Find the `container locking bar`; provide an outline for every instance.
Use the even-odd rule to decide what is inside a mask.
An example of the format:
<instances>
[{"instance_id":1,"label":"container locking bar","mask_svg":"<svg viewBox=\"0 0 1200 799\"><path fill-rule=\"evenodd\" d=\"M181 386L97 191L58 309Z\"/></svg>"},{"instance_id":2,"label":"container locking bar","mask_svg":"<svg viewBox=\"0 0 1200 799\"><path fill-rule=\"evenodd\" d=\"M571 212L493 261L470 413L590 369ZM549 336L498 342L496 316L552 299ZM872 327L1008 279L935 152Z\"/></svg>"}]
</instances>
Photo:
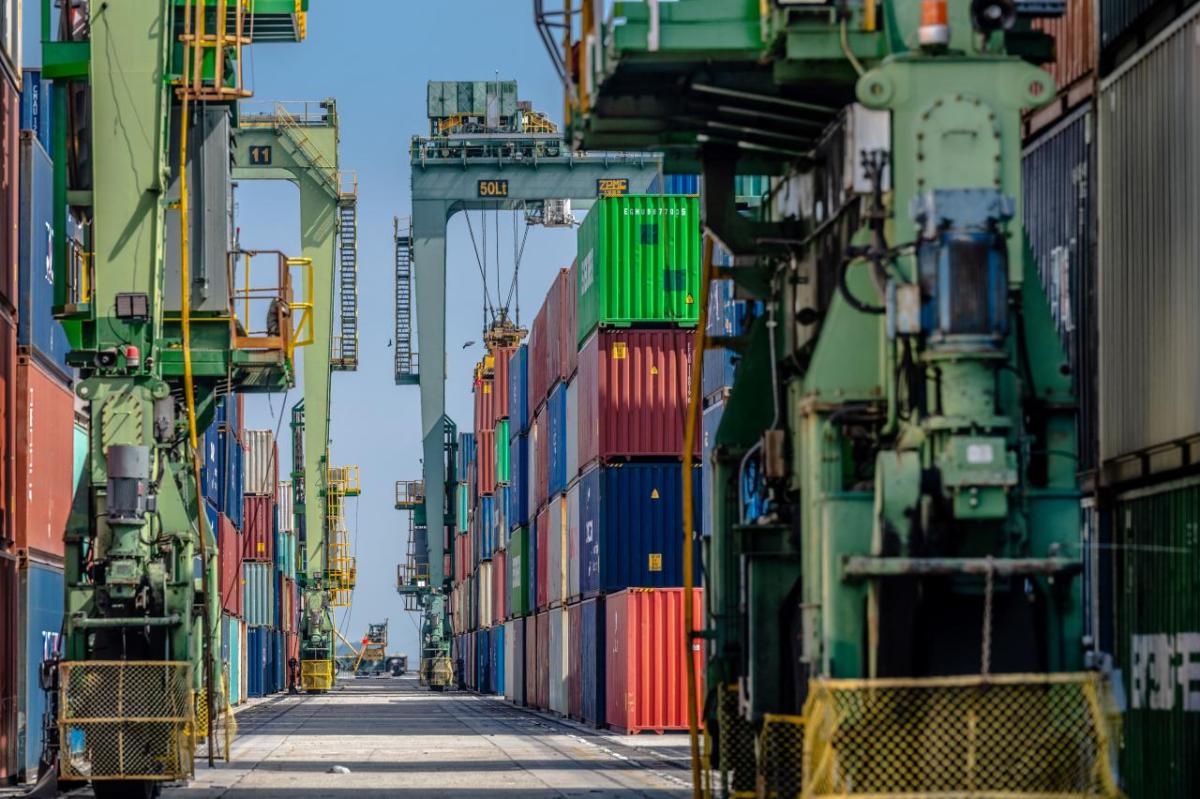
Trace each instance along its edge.
<instances>
[{"instance_id":1,"label":"container locking bar","mask_svg":"<svg viewBox=\"0 0 1200 799\"><path fill-rule=\"evenodd\" d=\"M1006 577L1036 575L1073 574L1082 571L1083 563L1079 560L1057 557L1039 558L930 558L847 556L843 559L843 576L848 579L868 579L894 577L970 575L985 575L990 571L995 577Z\"/></svg>"}]
</instances>

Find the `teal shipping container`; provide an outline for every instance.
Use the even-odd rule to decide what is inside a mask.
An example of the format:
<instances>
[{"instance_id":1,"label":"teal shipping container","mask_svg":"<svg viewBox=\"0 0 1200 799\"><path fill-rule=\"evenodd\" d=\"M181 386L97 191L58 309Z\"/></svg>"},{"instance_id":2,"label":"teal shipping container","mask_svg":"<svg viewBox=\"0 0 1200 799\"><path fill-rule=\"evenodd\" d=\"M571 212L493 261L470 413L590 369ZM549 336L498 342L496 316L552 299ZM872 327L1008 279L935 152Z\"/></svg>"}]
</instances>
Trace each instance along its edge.
<instances>
[{"instance_id":1,"label":"teal shipping container","mask_svg":"<svg viewBox=\"0 0 1200 799\"><path fill-rule=\"evenodd\" d=\"M1125 792L1130 797L1200 797L1200 619L1200 478L1190 478L1119 495L1113 520L1116 592L1116 646L1119 670L1126 682L1127 711L1122 721L1121 775Z\"/></svg>"},{"instance_id":2,"label":"teal shipping container","mask_svg":"<svg viewBox=\"0 0 1200 799\"><path fill-rule=\"evenodd\" d=\"M83 426L77 423L74 427L73 442L73 464L74 484L77 491L83 477L87 461L90 440L88 430Z\"/></svg>"},{"instance_id":3,"label":"teal shipping container","mask_svg":"<svg viewBox=\"0 0 1200 799\"><path fill-rule=\"evenodd\" d=\"M29 781L36 779L39 759L41 755L46 698L40 683L40 668L43 660L50 657L58 650L64 610L64 575L60 567L31 562L20 568L18 610L19 622L18 643L20 650L18 657L18 779Z\"/></svg>"},{"instance_id":4,"label":"teal shipping container","mask_svg":"<svg viewBox=\"0 0 1200 799\"><path fill-rule=\"evenodd\" d=\"M625 326L641 324L696 325L699 317L699 290L701 263L701 237L699 201L695 196L646 195L603 198L591 208L578 231L578 266L577 345L583 342L597 326Z\"/></svg>"},{"instance_id":5,"label":"teal shipping container","mask_svg":"<svg viewBox=\"0 0 1200 799\"><path fill-rule=\"evenodd\" d=\"M274 626L274 613L275 573L273 563L263 562L243 561L243 617L250 628Z\"/></svg>"},{"instance_id":6,"label":"teal shipping container","mask_svg":"<svg viewBox=\"0 0 1200 799\"><path fill-rule=\"evenodd\" d=\"M241 692L241 681L244 668L244 655L242 647L241 624L240 620L227 614L222 614L222 652L225 665L224 675L227 695L230 705L239 705L243 699Z\"/></svg>"}]
</instances>

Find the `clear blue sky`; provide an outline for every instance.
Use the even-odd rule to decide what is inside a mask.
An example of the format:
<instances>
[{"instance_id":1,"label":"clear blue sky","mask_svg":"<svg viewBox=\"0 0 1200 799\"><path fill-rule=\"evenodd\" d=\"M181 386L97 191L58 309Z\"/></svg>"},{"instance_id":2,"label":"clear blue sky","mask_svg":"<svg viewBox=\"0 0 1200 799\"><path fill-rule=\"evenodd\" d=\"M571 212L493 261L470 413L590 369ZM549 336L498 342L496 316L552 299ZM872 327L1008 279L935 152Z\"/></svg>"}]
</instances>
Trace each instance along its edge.
<instances>
[{"instance_id":1,"label":"clear blue sky","mask_svg":"<svg viewBox=\"0 0 1200 799\"><path fill-rule=\"evenodd\" d=\"M359 175L360 367L357 373L335 373L333 380L332 462L362 467L363 493L350 517L358 561L358 586L344 632L357 641L371 622L391 619L391 650L417 656L417 636L395 590L396 565L403 557L408 519L393 508L394 481L419 478L420 436L418 388L394 385L391 340L393 327L392 218L408 215L410 182L407 152L410 135L428 131L425 109L427 80L517 79L521 97L560 120L562 91L535 29L529 0L462 0L452 4L386 0L312 0L307 41L299 45L261 45L251 48L246 71L256 101L336 98L341 121L341 164ZM462 427L471 428L470 368L482 353L479 344L462 351L461 343L480 339L481 280L461 214L450 227L448 249L450 307L446 326L449 351L448 412ZM242 246L298 252L300 240L296 189L286 184L242 184L237 193ZM533 229L522 260L520 302L523 323L530 322L557 269L570 265L576 247L571 231ZM278 396L250 400L247 426L273 429L283 403ZM25 13L25 65L39 64L37 5ZM511 274L511 223L502 220L504 278ZM290 453L282 447L282 471L290 470Z\"/></svg>"}]
</instances>

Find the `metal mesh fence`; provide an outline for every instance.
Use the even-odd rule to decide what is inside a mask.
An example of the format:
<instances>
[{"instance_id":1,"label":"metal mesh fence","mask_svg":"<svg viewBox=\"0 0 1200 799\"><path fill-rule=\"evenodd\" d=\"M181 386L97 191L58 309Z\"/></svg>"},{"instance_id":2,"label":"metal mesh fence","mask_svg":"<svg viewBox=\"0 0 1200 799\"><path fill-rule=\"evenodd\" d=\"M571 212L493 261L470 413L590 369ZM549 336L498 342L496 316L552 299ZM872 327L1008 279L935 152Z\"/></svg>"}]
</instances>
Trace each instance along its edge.
<instances>
[{"instance_id":1,"label":"metal mesh fence","mask_svg":"<svg viewBox=\"0 0 1200 799\"><path fill-rule=\"evenodd\" d=\"M1041 797L1120 797L1113 771L1111 742L1115 740L1116 716L1106 684L1098 674L1055 674L879 680L813 680L803 723L804 796L873 797ZM801 754L792 741L790 752L777 751L773 757L791 759Z\"/></svg>"},{"instance_id":2,"label":"metal mesh fence","mask_svg":"<svg viewBox=\"0 0 1200 799\"><path fill-rule=\"evenodd\" d=\"M717 724L720 737L720 769L732 799L751 798L755 796L756 773L755 738L753 729L747 720L739 713L737 687L723 684L718 689Z\"/></svg>"},{"instance_id":3,"label":"metal mesh fence","mask_svg":"<svg viewBox=\"0 0 1200 799\"><path fill-rule=\"evenodd\" d=\"M85 780L131 779L174 780L192 776L194 763L192 737L194 718L191 663L183 662L146 662L96 661L63 663L60 668L60 732L62 744L61 778Z\"/></svg>"}]
</instances>

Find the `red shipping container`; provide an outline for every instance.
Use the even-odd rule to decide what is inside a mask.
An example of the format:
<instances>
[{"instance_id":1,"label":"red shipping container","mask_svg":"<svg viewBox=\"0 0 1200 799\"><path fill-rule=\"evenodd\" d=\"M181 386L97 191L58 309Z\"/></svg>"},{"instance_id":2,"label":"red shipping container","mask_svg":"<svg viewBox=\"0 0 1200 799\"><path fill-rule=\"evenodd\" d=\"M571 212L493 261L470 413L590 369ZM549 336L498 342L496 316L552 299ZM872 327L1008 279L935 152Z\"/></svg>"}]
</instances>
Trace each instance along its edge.
<instances>
[{"instance_id":1,"label":"red shipping container","mask_svg":"<svg viewBox=\"0 0 1200 799\"><path fill-rule=\"evenodd\" d=\"M564 270L565 276L562 291L562 299L563 309L559 333L564 367L561 376L563 380L568 380L576 372L578 363L577 334L577 283L578 273L577 262L573 261L569 270Z\"/></svg>"},{"instance_id":2,"label":"red shipping container","mask_svg":"<svg viewBox=\"0 0 1200 799\"><path fill-rule=\"evenodd\" d=\"M495 411L495 395L492 377L479 377L474 382L473 388L474 400L474 428L476 432L494 427Z\"/></svg>"},{"instance_id":3,"label":"red shipping container","mask_svg":"<svg viewBox=\"0 0 1200 799\"><path fill-rule=\"evenodd\" d=\"M532 425L532 444L535 448L533 459L534 465L534 490L533 494L534 504L538 507L545 505L549 498L550 438L549 430L546 419L546 407L544 406L535 414Z\"/></svg>"},{"instance_id":4,"label":"red shipping container","mask_svg":"<svg viewBox=\"0 0 1200 799\"><path fill-rule=\"evenodd\" d=\"M528 384L529 404L531 410L535 410L544 404L549 392L549 387L552 382L547 370L549 361L548 350L552 343L552 336L548 327L548 304L544 302L535 316L529 342Z\"/></svg>"},{"instance_id":5,"label":"red shipping container","mask_svg":"<svg viewBox=\"0 0 1200 799\"><path fill-rule=\"evenodd\" d=\"M495 454L496 439L494 429L476 430L476 472L478 483L478 491L480 495L491 495L495 493L496 483Z\"/></svg>"},{"instance_id":6,"label":"red shipping container","mask_svg":"<svg viewBox=\"0 0 1200 799\"><path fill-rule=\"evenodd\" d=\"M541 509L537 516L536 523L536 608L540 609L549 606L549 588L550 582L549 571L549 534L550 530L549 509L548 506Z\"/></svg>"},{"instance_id":7,"label":"red shipping container","mask_svg":"<svg viewBox=\"0 0 1200 799\"><path fill-rule=\"evenodd\" d=\"M0 551L0 785L16 780L19 767L17 756L17 720L18 702L17 692L19 619L18 614L18 562L15 555Z\"/></svg>"},{"instance_id":8,"label":"red shipping container","mask_svg":"<svg viewBox=\"0 0 1200 799\"><path fill-rule=\"evenodd\" d=\"M18 550L33 550L59 558L64 556L64 534L74 495L73 452L74 412L74 394L60 379L45 370L28 356L22 355L17 358L15 476L15 539Z\"/></svg>"},{"instance_id":9,"label":"red shipping container","mask_svg":"<svg viewBox=\"0 0 1200 799\"><path fill-rule=\"evenodd\" d=\"M492 596L492 612L494 621L498 623L507 618L507 576L506 551L498 550L493 553L491 582Z\"/></svg>"},{"instance_id":10,"label":"red shipping container","mask_svg":"<svg viewBox=\"0 0 1200 799\"><path fill-rule=\"evenodd\" d=\"M509 376L510 368L509 361L516 348L512 347L494 349L494 370L492 383L493 391L493 411L494 415L490 426L494 428L497 420L509 418Z\"/></svg>"},{"instance_id":11,"label":"red shipping container","mask_svg":"<svg viewBox=\"0 0 1200 799\"><path fill-rule=\"evenodd\" d=\"M548 397L556 383L568 377L568 350L573 348L570 344L570 339L563 336L567 313L565 301L569 279L569 269L560 269L551 285L545 300L546 314L546 328L549 338L546 348L546 368L542 396Z\"/></svg>"},{"instance_id":12,"label":"red shipping container","mask_svg":"<svg viewBox=\"0 0 1200 799\"><path fill-rule=\"evenodd\" d=\"M229 519L223 514L218 514L219 580L219 590L222 609L230 615L240 618L243 612L242 565L240 536Z\"/></svg>"},{"instance_id":13,"label":"red shipping container","mask_svg":"<svg viewBox=\"0 0 1200 799\"><path fill-rule=\"evenodd\" d=\"M16 446L15 436L16 378L17 359L16 346L17 335L16 324L0 310L0 550L14 544L16 534L15 509L10 502L14 484L14 464L13 451Z\"/></svg>"},{"instance_id":14,"label":"red shipping container","mask_svg":"<svg viewBox=\"0 0 1200 799\"><path fill-rule=\"evenodd\" d=\"M689 387L694 334L688 330L613 329L599 331L586 340L579 354L578 389L578 457L581 468L594 461L626 457L681 457ZM696 436L695 456L700 454L700 436Z\"/></svg>"},{"instance_id":15,"label":"red shipping container","mask_svg":"<svg viewBox=\"0 0 1200 799\"><path fill-rule=\"evenodd\" d=\"M14 312L17 299L17 279L19 252L18 224L19 206L19 110L20 102L18 90L7 80L0 78L0 263L5 264L0 269L0 301L5 311Z\"/></svg>"},{"instance_id":16,"label":"red shipping container","mask_svg":"<svg viewBox=\"0 0 1200 799\"><path fill-rule=\"evenodd\" d=\"M524 704L528 706L536 706L537 690L537 681L539 654L538 643L537 617L533 615L528 615L520 622L524 624L525 630L524 636L525 650L524 654L525 660L524 676L525 681Z\"/></svg>"},{"instance_id":17,"label":"red shipping container","mask_svg":"<svg viewBox=\"0 0 1200 799\"><path fill-rule=\"evenodd\" d=\"M290 663L294 660L299 665L300 655L300 644L298 632L289 633L285 636L286 640L287 659L285 663L285 680L289 691L294 687L299 688L298 681L300 670L298 665L293 673Z\"/></svg>"},{"instance_id":18,"label":"red shipping container","mask_svg":"<svg viewBox=\"0 0 1200 799\"><path fill-rule=\"evenodd\" d=\"M1055 37L1056 60L1044 67L1054 78L1059 90L1067 89L1082 79L1094 80L1097 63L1097 49L1096 42L1098 25L1095 20L1093 0L1068 0L1065 14L1060 18L1034 20L1034 27ZM1079 99L1090 95L1091 89L1089 85Z\"/></svg>"},{"instance_id":19,"label":"red shipping container","mask_svg":"<svg viewBox=\"0 0 1200 799\"><path fill-rule=\"evenodd\" d=\"M610 728L630 734L646 731L659 732L688 729L686 667L694 668L696 675L697 709L703 697L703 651L699 640L692 644L689 658L684 658L683 589L644 589L632 588L608 596L606 600L606 721ZM703 589L694 590L695 630L702 629Z\"/></svg>"},{"instance_id":20,"label":"red shipping container","mask_svg":"<svg viewBox=\"0 0 1200 799\"><path fill-rule=\"evenodd\" d=\"M582 605L577 603L566 607L567 618L569 663L566 677L569 718L582 721L582 680L583 670Z\"/></svg>"},{"instance_id":21,"label":"red shipping container","mask_svg":"<svg viewBox=\"0 0 1200 799\"><path fill-rule=\"evenodd\" d=\"M536 698L535 707L545 710L549 709L549 683L550 655L549 651L550 639L550 615L548 610L537 614L537 659L535 665Z\"/></svg>"},{"instance_id":22,"label":"red shipping container","mask_svg":"<svg viewBox=\"0 0 1200 799\"><path fill-rule=\"evenodd\" d=\"M250 561L271 561L274 557L273 549L274 539L273 529L274 511L274 498L270 496L255 496L245 495L244 499L244 510L241 558Z\"/></svg>"}]
</instances>

